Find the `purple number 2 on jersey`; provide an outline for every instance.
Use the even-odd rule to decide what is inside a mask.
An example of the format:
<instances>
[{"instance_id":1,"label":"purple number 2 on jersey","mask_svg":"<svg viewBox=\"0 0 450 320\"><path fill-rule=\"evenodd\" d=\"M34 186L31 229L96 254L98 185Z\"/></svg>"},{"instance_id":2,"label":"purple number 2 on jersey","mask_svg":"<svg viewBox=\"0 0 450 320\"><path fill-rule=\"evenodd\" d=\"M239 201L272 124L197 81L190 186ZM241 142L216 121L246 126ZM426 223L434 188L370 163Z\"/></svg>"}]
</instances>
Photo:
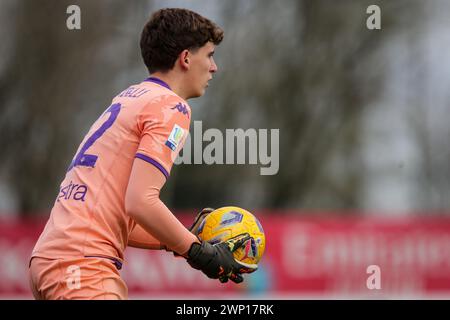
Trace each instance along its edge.
<instances>
[{"instance_id":1,"label":"purple number 2 on jersey","mask_svg":"<svg viewBox=\"0 0 450 320\"><path fill-rule=\"evenodd\" d=\"M86 141L70 165L67 171L70 171L73 167L80 166L94 167L98 157L98 155L86 154L87 151L95 142L98 139L104 134L107 129L111 127L117 118L120 111L121 105L120 103L115 103L110 106L103 114L110 113L110 115L106 121L102 124L100 128L95 131Z\"/></svg>"}]
</instances>

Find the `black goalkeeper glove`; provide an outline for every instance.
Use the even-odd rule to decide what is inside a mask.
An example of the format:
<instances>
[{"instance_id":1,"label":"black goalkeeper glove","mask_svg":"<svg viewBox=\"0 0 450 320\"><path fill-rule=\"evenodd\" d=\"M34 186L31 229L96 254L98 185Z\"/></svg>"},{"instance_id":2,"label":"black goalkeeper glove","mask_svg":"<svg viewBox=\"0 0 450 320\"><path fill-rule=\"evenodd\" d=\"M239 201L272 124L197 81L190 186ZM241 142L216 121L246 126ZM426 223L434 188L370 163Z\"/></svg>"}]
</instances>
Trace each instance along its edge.
<instances>
[{"instance_id":1,"label":"black goalkeeper glove","mask_svg":"<svg viewBox=\"0 0 450 320\"><path fill-rule=\"evenodd\" d=\"M198 236L198 229L200 225L208 214L215 210L216 209L210 208L203 208L197 215L194 220L192 224L188 229L190 232L196 236ZM173 252L174 256L177 257L181 257L181 255L175 252ZM171 252L173 251L169 249L165 246L162 247L167 251Z\"/></svg>"},{"instance_id":2,"label":"black goalkeeper glove","mask_svg":"<svg viewBox=\"0 0 450 320\"><path fill-rule=\"evenodd\" d=\"M216 209L210 208L204 208L198 213L193 223L189 229L189 231L195 235L198 235L198 231L199 227L204 220L208 214L215 210Z\"/></svg>"},{"instance_id":3,"label":"black goalkeeper glove","mask_svg":"<svg viewBox=\"0 0 450 320\"><path fill-rule=\"evenodd\" d=\"M193 243L188 253L187 262L195 269L201 270L204 274L213 279L219 279L222 283L227 281L229 279L237 283L239 283L243 281L242 273L251 273L257 270L257 265L253 264L247 264L237 261L234 257L232 253L244 245L251 238L249 234L245 233L237 236L225 241L212 245L205 241L200 244L198 243Z\"/></svg>"}]
</instances>

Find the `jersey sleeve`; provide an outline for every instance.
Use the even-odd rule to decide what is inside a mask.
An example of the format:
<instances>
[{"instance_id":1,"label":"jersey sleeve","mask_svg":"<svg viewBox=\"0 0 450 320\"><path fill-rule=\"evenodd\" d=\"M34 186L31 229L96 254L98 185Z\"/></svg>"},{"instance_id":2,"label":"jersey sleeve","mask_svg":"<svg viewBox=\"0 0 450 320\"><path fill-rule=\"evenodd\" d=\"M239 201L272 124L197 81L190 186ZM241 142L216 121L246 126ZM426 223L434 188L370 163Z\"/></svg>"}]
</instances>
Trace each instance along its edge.
<instances>
[{"instance_id":1,"label":"jersey sleeve","mask_svg":"<svg viewBox=\"0 0 450 320\"><path fill-rule=\"evenodd\" d=\"M190 118L191 114L189 105L178 96L169 95L161 96L150 102L144 107L139 115L138 121L138 125L140 133L140 141L136 156L135 157L150 163L156 167L168 178L172 167L175 160L183 146L189 132Z\"/></svg>"}]
</instances>

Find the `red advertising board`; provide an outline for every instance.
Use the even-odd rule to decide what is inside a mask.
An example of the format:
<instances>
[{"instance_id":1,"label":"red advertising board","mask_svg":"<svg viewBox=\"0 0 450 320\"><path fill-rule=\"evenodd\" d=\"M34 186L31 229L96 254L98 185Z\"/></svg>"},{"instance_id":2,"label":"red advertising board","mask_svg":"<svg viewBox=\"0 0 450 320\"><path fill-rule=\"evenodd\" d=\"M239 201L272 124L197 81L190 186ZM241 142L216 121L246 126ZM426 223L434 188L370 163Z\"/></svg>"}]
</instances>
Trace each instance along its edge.
<instances>
[{"instance_id":1,"label":"red advertising board","mask_svg":"<svg viewBox=\"0 0 450 320\"><path fill-rule=\"evenodd\" d=\"M450 218L369 218L352 216L307 218L302 215L257 213L266 234L266 251L258 271L246 277L246 281L241 286L230 283L225 285L207 278L202 273L190 268L183 258L176 258L168 252L127 248L125 263L121 273L128 286L131 298L224 298L238 294L253 298L359 298L396 297L405 298L450 297ZM31 298L27 277L28 259L34 244L44 226L44 222L16 221L1 221L0 229L0 298ZM192 217L181 215L181 220L187 225Z\"/></svg>"}]
</instances>

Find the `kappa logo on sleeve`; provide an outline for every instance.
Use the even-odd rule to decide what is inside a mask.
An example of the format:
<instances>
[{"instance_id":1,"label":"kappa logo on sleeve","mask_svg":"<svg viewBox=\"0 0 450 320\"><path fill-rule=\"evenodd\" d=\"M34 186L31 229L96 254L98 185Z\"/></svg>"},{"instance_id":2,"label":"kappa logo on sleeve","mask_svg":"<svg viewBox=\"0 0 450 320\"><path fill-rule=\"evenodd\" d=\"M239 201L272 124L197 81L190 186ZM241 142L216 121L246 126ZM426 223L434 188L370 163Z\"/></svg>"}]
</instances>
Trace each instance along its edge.
<instances>
[{"instance_id":1,"label":"kappa logo on sleeve","mask_svg":"<svg viewBox=\"0 0 450 320\"><path fill-rule=\"evenodd\" d=\"M173 151L177 148L181 141L184 135L184 131L181 127L176 124L175 124L165 144L167 146Z\"/></svg>"},{"instance_id":2,"label":"kappa logo on sleeve","mask_svg":"<svg viewBox=\"0 0 450 320\"><path fill-rule=\"evenodd\" d=\"M188 109L184 104L180 103L179 103L172 108L170 109L175 110L176 108L176 110L184 115L188 115L187 116L189 119L189 114Z\"/></svg>"}]
</instances>

